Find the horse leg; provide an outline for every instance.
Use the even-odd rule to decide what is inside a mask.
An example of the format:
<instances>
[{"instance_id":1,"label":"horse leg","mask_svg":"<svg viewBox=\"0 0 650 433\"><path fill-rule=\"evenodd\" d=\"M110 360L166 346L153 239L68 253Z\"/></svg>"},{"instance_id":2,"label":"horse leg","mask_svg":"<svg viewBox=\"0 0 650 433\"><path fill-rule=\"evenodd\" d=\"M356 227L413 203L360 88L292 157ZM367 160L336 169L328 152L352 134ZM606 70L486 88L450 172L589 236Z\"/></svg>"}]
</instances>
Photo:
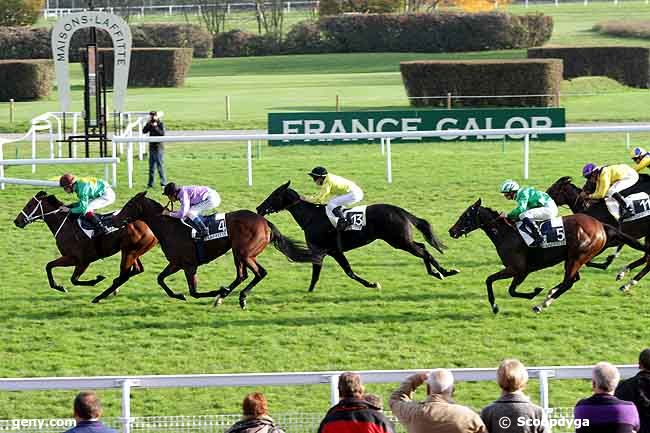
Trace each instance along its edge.
<instances>
[{"instance_id":1,"label":"horse leg","mask_svg":"<svg viewBox=\"0 0 650 433\"><path fill-rule=\"evenodd\" d=\"M499 307L495 302L495 298L493 290L493 282L504 279L515 277L516 274L509 268L505 268L500 271L496 273L492 274L487 277L485 282L486 284L488 300L492 309L493 313L496 314L499 312Z\"/></svg>"},{"instance_id":2,"label":"horse leg","mask_svg":"<svg viewBox=\"0 0 650 433\"><path fill-rule=\"evenodd\" d=\"M624 293L626 293L644 277L650 270L650 257L646 254L644 257L634 262L633 264L638 262L642 260L646 262L646 266L634 277L626 284L620 287L620 290Z\"/></svg>"},{"instance_id":3,"label":"horse leg","mask_svg":"<svg viewBox=\"0 0 650 433\"><path fill-rule=\"evenodd\" d=\"M235 279L226 287L222 286L219 290L217 290L215 295L215 299L213 303L213 307L217 307L221 305L227 296L243 281L248 277L247 273L246 268L238 253L234 253L233 256L235 267L236 272Z\"/></svg>"},{"instance_id":4,"label":"horse leg","mask_svg":"<svg viewBox=\"0 0 650 433\"><path fill-rule=\"evenodd\" d=\"M520 292L515 289L524 281L527 276L527 274L523 275L516 275L513 279L509 288L509 293L511 297L515 297L522 298L530 300L534 298L540 294L544 289L540 287L537 287L533 290L529 292Z\"/></svg>"},{"instance_id":5,"label":"horse leg","mask_svg":"<svg viewBox=\"0 0 650 433\"><path fill-rule=\"evenodd\" d=\"M183 294L178 294L174 292L169 288L165 282L165 278L179 271L181 268L175 264L169 263L157 277L157 282L163 289L168 296L176 299L185 301L186 299Z\"/></svg>"},{"instance_id":6,"label":"horse leg","mask_svg":"<svg viewBox=\"0 0 650 433\"><path fill-rule=\"evenodd\" d=\"M314 260L312 263L312 271L311 280L308 292L313 292L315 288L316 283L318 282L321 271L323 265L324 255L314 256Z\"/></svg>"},{"instance_id":7,"label":"horse leg","mask_svg":"<svg viewBox=\"0 0 650 433\"><path fill-rule=\"evenodd\" d=\"M589 267L598 268L596 269L606 270L613 261L620 255L620 251L621 251L624 245L620 244L621 245L618 245L615 253L610 255L606 257L605 261L602 263L597 263L590 261L585 264L585 266Z\"/></svg>"},{"instance_id":8,"label":"horse leg","mask_svg":"<svg viewBox=\"0 0 650 433\"><path fill-rule=\"evenodd\" d=\"M620 270L616 277L616 281L619 281L624 278L625 275L631 270L647 262L648 261L648 257L649 256L645 255L644 256L628 264Z\"/></svg>"},{"instance_id":9,"label":"horse leg","mask_svg":"<svg viewBox=\"0 0 650 433\"><path fill-rule=\"evenodd\" d=\"M255 258L251 257L246 259L246 266L252 271L254 275L254 279L240 292L239 299L240 307L244 310L246 307L246 299L248 295L252 290L252 288L258 284L267 274L267 271L257 262Z\"/></svg>"},{"instance_id":10,"label":"horse leg","mask_svg":"<svg viewBox=\"0 0 650 433\"><path fill-rule=\"evenodd\" d=\"M67 290L62 286L56 284L52 274L52 269L56 267L64 267L73 266L77 265L77 258L70 256L62 256L46 264L46 272L48 280L50 287L58 291L62 292L67 293Z\"/></svg>"},{"instance_id":11,"label":"horse leg","mask_svg":"<svg viewBox=\"0 0 650 433\"><path fill-rule=\"evenodd\" d=\"M219 292L218 290L214 290L206 292L200 292L196 290L198 285L197 276L197 268L196 264L183 269L186 277L190 294L194 298L216 297Z\"/></svg>"},{"instance_id":12,"label":"horse leg","mask_svg":"<svg viewBox=\"0 0 650 433\"><path fill-rule=\"evenodd\" d=\"M411 243L402 249L414 255L423 259L426 269L428 274L442 280L446 277L459 273L459 270L455 269L447 270L438 263L436 259L432 256L426 248L425 244L411 240Z\"/></svg>"},{"instance_id":13,"label":"horse leg","mask_svg":"<svg viewBox=\"0 0 650 433\"><path fill-rule=\"evenodd\" d=\"M579 259L572 261L567 260L565 264L565 273L563 281L551 289L543 302L538 305L533 307L533 311L536 313L541 313L544 308L548 308L553 302L572 287L574 283L580 279L579 270L588 259L590 258L588 257L583 261Z\"/></svg>"},{"instance_id":14,"label":"horse leg","mask_svg":"<svg viewBox=\"0 0 650 433\"><path fill-rule=\"evenodd\" d=\"M139 257L135 259L135 261L131 268L130 272L131 272L130 276L135 276L139 274L144 272L144 267Z\"/></svg>"},{"instance_id":15,"label":"horse leg","mask_svg":"<svg viewBox=\"0 0 650 433\"><path fill-rule=\"evenodd\" d=\"M79 280L79 277L85 272L89 265L89 263L80 263L75 266L75 268L71 277L71 281L74 285L83 286L94 286L106 278L102 275L97 275L95 279L91 280L87 280L85 281Z\"/></svg>"},{"instance_id":16,"label":"horse leg","mask_svg":"<svg viewBox=\"0 0 650 433\"><path fill-rule=\"evenodd\" d=\"M381 285L377 282L371 283L357 275L352 269L347 259L341 251L337 251L330 254L344 270L347 276L360 283L366 287L371 288L376 288L380 289Z\"/></svg>"},{"instance_id":17,"label":"horse leg","mask_svg":"<svg viewBox=\"0 0 650 433\"><path fill-rule=\"evenodd\" d=\"M97 303L101 300L105 298L112 293L116 293L121 285L128 281L133 274L132 269L137 266L135 263L137 259L135 253L127 254L123 253L120 266L120 273L117 278L114 279L110 287L97 296L93 299L92 303Z\"/></svg>"}]
</instances>

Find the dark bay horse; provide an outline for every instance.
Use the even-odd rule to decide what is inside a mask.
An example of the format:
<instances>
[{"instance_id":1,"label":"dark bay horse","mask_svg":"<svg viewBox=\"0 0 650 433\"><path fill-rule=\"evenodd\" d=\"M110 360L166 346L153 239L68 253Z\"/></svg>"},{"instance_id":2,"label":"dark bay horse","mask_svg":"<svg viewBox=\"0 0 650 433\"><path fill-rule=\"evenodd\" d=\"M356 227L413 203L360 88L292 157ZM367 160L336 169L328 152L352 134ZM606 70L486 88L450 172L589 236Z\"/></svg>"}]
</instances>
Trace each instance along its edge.
<instances>
[{"instance_id":1,"label":"dark bay horse","mask_svg":"<svg viewBox=\"0 0 650 433\"><path fill-rule=\"evenodd\" d=\"M311 252L299 243L283 236L277 228L263 217L249 210L242 210L226 213L226 225L229 236L210 240L204 243L204 259L200 263L197 257L195 242L191 237L191 229L179 219L161 215L164 207L159 203L146 197L146 192L141 192L132 198L113 219L117 223L133 220L142 220L148 225L159 240L162 249L169 263L156 279L169 297L185 301L185 296L174 292L165 284L165 278L183 269L185 274L190 294L193 298L215 297L214 305L220 305L227 296L242 282L248 278L247 268L253 272L255 278L240 292L239 302L242 309L246 308L246 298L254 286L266 276L268 272L257 262L257 257L265 248L270 243L292 261L301 262L311 262L312 258ZM208 263L223 255L232 248L236 274L235 279L229 286L206 292L197 292L197 266Z\"/></svg>"},{"instance_id":2,"label":"dark bay horse","mask_svg":"<svg viewBox=\"0 0 650 433\"><path fill-rule=\"evenodd\" d=\"M544 249L527 247L517 230L507 219L499 217L498 213L486 207L482 207L480 199L466 209L449 231L450 235L456 239L478 229L482 229L495 246L498 254L505 268L487 277L486 282L488 297L492 310L496 314L499 310L495 300L492 284L498 280L512 278L509 290L510 296L528 299L532 299L545 289L539 287L530 292L518 292L517 288L530 273L565 262L564 279L550 290L543 303L534 307L532 311L539 313L570 288L580 279L579 272L582 266L607 247L622 243L645 253L646 249L639 242L610 225L604 224L592 217L584 214L579 214L563 217L566 245Z\"/></svg>"},{"instance_id":3,"label":"dark bay horse","mask_svg":"<svg viewBox=\"0 0 650 433\"><path fill-rule=\"evenodd\" d=\"M82 231L75 220L66 212L62 212L58 209L64 204L54 196L42 191L30 199L14 221L16 227L23 228L32 222L43 220L54 235L57 247L61 254L59 258L50 262L45 267L50 288L66 293L66 288L55 283L52 273L52 268L59 267L75 266L71 280L74 285L85 286L94 286L106 278L98 274L95 279L83 281L79 279L91 263L113 255L121 251L120 273L108 289L94 299L94 303L114 292L131 277L143 272L143 266L140 257L156 245L157 239L147 225L141 221L122 227L118 230L96 239L89 239Z\"/></svg>"},{"instance_id":4,"label":"dark bay horse","mask_svg":"<svg viewBox=\"0 0 650 433\"><path fill-rule=\"evenodd\" d=\"M440 252L445 248L442 242L435 236L429 223L425 220L417 217L402 208L386 204L368 205L366 209L367 224L362 230L337 233L325 213L325 207L302 200L297 192L289 187L290 181L275 189L256 209L262 215L288 210L304 232L307 243L314 255L311 280L309 291L313 291L320 275L325 255L333 257L349 277L367 287L380 288L379 282L370 283L356 274L343 253L371 243L378 239L383 240L394 248L406 251L422 259L428 273L438 279L457 274L459 270L443 268L427 250L424 244L412 240L412 226L419 230L430 245Z\"/></svg>"},{"instance_id":5,"label":"dark bay horse","mask_svg":"<svg viewBox=\"0 0 650 433\"><path fill-rule=\"evenodd\" d=\"M571 177L567 176L559 178L547 191L557 205L568 205L573 213L583 213L591 216L606 224L617 226L619 223L608 210L604 200L592 201L586 201L581 194L582 189L573 184ZM637 220L627 221L623 220L619 225L622 232L636 239L645 237L645 244L649 245L650 235L650 218L646 217ZM647 265L631 281L621 287L621 291L627 291L650 271L650 266L646 258L642 257L624 267L617 275L617 280L622 279L627 272L645 263ZM606 269L620 253L624 244L618 244L616 253L608 256L604 263L587 263L587 266L595 267L601 269ZM639 188L634 187L628 189L624 194L638 192ZM632 188L637 189L631 192Z\"/></svg>"}]
</instances>

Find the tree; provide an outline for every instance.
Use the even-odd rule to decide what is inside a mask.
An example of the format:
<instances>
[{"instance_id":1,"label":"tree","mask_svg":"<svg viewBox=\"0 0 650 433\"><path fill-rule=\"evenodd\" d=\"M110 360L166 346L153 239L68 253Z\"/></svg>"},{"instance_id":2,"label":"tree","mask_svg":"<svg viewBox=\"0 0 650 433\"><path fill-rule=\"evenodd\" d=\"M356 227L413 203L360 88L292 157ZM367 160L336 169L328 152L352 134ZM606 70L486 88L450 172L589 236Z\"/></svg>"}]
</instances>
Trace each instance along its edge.
<instances>
[{"instance_id":1,"label":"tree","mask_svg":"<svg viewBox=\"0 0 650 433\"><path fill-rule=\"evenodd\" d=\"M23 26L35 24L38 19L44 6L44 0L0 0L0 25L5 26Z\"/></svg>"},{"instance_id":2,"label":"tree","mask_svg":"<svg viewBox=\"0 0 650 433\"><path fill-rule=\"evenodd\" d=\"M205 26L208 32L210 32L213 36L225 31L225 24L228 11L227 6L228 0L185 0L185 5L196 5L198 8L198 15L201 21ZM193 12L188 10L191 8L184 8L184 13L187 21L190 23L189 14Z\"/></svg>"},{"instance_id":3,"label":"tree","mask_svg":"<svg viewBox=\"0 0 650 433\"><path fill-rule=\"evenodd\" d=\"M264 34L272 38L278 42L282 39L283 32L284 10L284 0L256 0L256 17L258 25L258 30L260 34L264 31Z\"/></svg>"}]
</instances>

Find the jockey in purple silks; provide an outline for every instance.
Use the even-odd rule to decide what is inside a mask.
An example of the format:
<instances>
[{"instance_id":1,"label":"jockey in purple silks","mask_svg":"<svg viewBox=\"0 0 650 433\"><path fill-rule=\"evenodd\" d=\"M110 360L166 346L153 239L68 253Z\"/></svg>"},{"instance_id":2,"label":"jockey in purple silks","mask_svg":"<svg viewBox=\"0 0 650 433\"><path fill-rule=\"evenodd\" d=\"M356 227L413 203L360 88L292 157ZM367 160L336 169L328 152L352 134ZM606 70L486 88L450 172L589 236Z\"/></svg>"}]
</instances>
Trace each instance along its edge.
<instances>
[{"instance_id":1,"label":"jockey in purple silks","mask_svg":"<svg viewBox=\"0 0 650 433\"><path fill-rule=\"evenodd\" d=\"M195 229L199 238L207 236L208 232L207 228L199 217L201 213L218 207L221 201L219 194L211 188L203 186L184 186L178 187L173 181L165 186L163 194L169 198L171 202L180 201L180 207L178 211L172 212L165 210L162 214L187 221L189 225Z\"/></svg>"}]
</instances>

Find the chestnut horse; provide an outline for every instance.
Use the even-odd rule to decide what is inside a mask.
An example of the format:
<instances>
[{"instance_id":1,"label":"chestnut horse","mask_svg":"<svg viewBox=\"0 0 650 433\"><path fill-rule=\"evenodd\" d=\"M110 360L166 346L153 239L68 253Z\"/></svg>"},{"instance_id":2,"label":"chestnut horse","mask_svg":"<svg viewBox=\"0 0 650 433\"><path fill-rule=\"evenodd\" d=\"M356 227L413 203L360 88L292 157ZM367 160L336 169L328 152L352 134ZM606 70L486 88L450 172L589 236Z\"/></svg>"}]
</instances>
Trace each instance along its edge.
<instances>
[{"instance_id":1,"label":"chestnut horse","mask_svg":"<svg viewBox=\"0 0 650 433\"><path fill-rule=\"evenodd\" d=\"M52 268L74 266L71 282L75 285L84 286L94 286L106 278L100 274L91 280L78 280L92 262L111 256L121 251L120 273L108 289L93 299L92 303L97 303L109 294L114 292L131 277L142 273L144 269L140 257L153 248L158 240L144 222L139 221L120 228L118 230L98 238L89 239L68 212L63 212L58 209L63 205L54 195L50 195L43 190L30 199L14 221L16 227L23 228L32 222L43 220L55 237L56 244L62 256L46 264L46 272L50 287L61 292L67 292L63 286L56 284L52 274Z\"/></svg>"}]
</instances>

